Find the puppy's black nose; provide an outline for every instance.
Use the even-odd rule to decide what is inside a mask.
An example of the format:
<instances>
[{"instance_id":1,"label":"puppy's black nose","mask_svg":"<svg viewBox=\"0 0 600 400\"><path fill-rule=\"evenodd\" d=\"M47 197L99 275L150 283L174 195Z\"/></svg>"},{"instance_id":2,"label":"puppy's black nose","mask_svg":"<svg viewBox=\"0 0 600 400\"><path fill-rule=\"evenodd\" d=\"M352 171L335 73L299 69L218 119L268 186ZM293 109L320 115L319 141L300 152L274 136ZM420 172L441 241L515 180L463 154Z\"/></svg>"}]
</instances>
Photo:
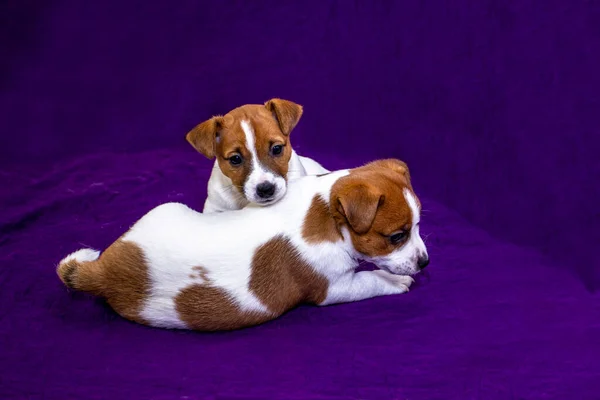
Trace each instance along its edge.
<instances>
[{"instance_id":1,"label":"puppy's black nose","mask_svg":"<svg viewBox=\"0 0 600 400\"><path fill-rule=\"evenodd\" d=\"M423 256L425 257L419 257L419 259L417 261L417 265L420 270L424 269L428 265L430 261L428 256Z\"/></svg>"},{"instance_id":2,"label":"puppy's black nose","mask_svg":"<svg viewBox=\"0 0 600 400\"><path fill-rule=\"evenodd\" d=\"M273 195L275 191L275 185L271 183L267 182L264 182L257 185L256 192L259 197L264 199L273 196Z\"/></svg>"}]
</instances>

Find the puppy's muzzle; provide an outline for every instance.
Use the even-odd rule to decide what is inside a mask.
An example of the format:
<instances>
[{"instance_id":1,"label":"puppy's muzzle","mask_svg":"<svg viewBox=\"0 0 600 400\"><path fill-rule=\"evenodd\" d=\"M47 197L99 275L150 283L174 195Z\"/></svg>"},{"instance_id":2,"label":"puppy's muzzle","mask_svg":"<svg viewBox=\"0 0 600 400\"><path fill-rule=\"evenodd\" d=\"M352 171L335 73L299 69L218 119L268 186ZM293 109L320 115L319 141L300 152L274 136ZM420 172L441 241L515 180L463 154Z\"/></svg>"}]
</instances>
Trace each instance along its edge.
<instances>
[{"instance_id":1,"label":"puppy's muzzle","mask_svg":"<svg viewBox=\"0 0 600 400\"><path fill-rule=\"evenodd\" d=\"M274 184L267 182L263 182L256 186L256 193L259 198L265 200L270 198L274 195L275 191L276 188Z\"/></svg>"},{"instance_id":2,"label":"puppy's muzzle","mask_svg":"<svg viewBox=\"0 0 600 400\"><path fill-rule=\"evenodd\" d=\"M420 271L421 270L422 270L429 265L430 260L427 254L423 256L420 256L417 261L417 265Z\"/></svg>"}]
</instances>

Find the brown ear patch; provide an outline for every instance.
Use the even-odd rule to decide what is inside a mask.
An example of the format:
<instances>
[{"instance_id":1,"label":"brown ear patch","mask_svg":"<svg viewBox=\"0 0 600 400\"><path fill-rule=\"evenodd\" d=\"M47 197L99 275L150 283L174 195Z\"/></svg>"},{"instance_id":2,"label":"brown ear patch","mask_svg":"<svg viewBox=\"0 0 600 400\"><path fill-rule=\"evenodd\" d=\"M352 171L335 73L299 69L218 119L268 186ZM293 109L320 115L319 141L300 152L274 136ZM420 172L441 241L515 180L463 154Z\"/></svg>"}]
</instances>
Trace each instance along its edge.
<instances>
[{"instance_id":1,"label":"brown ear patch","mask_svg":"<svg viewBox=\"0 0 600 400\"><path fill-rule=\"evenodd\" d=\"M266 101L265 106L273 115L278 122L281 130L286 136L290 134L299 121L303 113L303 109L300 105L290 101L276 98Z\"/></svg>"},{"instance_id":2,"label":"brown ear patch","mask_svg":"<svg viewBox=\"0 0 600 400\"><path fill-rule=\"evenodd\" d=\"M143 251L138 245L130 241L118 240L106 249L96 262L87 263L91 268L82 268L77 272L77 280L102 281L102 296L106 298L109 305L119 314L125 318L141 324L148 324L139 316L142 310L150 289L150 282L148 274L148 268ZM92 270L93 263L99 263ZM85 274L94 274L90 276Z\"/></svg>"},{"instance_id":3,"label":"brown ear patch","mask_svg":"<svg viewBox=\"0 0 600 400\"><path fill-rule=\"evenodd\" d=\"M341 240L342 236L338 229L332 214L331 213L329 205L320 195L315 195L305 218L302 228L302 235L305 241L309 243L334 242Z\"/></svg>"},{"instance_id":4,"label":"brown ear patch","mask_svg":"<svg viewBox=\"0 0 600 400\"><path fill-rule=\"evenodd\" d=\"M304 260L288 238L279 236L270 240L256 250L252 263L252 269L249 288L274 314L280 315L303 302L319 304L325 300L328 290L328 282L326 278L318 273Z\"/></svg>"},{"instance_id":5,"label":"brown ear patch","mask_svg":"<svg viewBox=\"0 0 600 400\"><path fill-rule=\"evenodd\" d=\"M196 150L204 155L209 159L213 159L215 156L215 148L217 135L223 124L223 116L216 116L203 122L195 127L186 134L186 139Z\"/></svg>"},{"instance_id":6,"label":"brown ear patch","mask_svg":"<svg viewBox=\"0 0 600 400\"><path fill-rule=\"evenodd\" d=\"M334 199L337 210L346 220L350 226L356 233L361 234L365 233L371 228L379 206L383 200L383 195L377 191L366 181L360 181L354 182L352 176L342 177L334 186L335 194ZM344 185L337 185L347 183Z\"/></svg>"},{"instance_id":7,"label":"brown ear patch","mask_svg":"<svg viewBox=\"0 0 600 400\"><path fill-rule=\"evenodd\" d=\"M272 319L274 317L264 313L243 311L225 290L206 284L195 284L181 290L174 300L180 319L191 329L203 331L230 330L238 329L260 324Z\"/></svg>"}]
</instances>

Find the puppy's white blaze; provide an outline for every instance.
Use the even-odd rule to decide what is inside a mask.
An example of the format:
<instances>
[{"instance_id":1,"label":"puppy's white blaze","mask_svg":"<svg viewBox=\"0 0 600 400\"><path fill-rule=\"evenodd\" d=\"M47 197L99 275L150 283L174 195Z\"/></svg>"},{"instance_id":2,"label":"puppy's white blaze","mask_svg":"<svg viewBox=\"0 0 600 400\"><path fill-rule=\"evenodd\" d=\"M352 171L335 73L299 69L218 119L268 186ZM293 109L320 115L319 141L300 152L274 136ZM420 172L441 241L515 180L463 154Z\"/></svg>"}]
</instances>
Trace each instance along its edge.
<instances>
[{"instance_id":1,"label":"puppy's white blaze","mask_svg":"<svg viewBox=\"0 0 600 400\"><path fill-rule=\"evenodd\" d=\"M267 182L275 185L275 192L271 200L278 200L282 198L285 193L286 182L284 177L277 176L262 165L258 156L256 148L256 139L254 130L248 121L242 119L241 126L245 136L247 148L251 155L252 169L250 174L244 186L244 193L247 199L253 202L260 203L262 199L258 198L256 192L256 188L260 183Z\"/></svg>"},{"instance_id":2,"label":"puppy's white blaze","mask_svg":"<svg viewBox=\"0 0 600 400\"><path fill-rule=\"evenodd\" d=\"M409 190L406 187L403 192L412 214L412 223L411 236L409 241L414 246L416 253L417 251L416 257L427 255L426 247L420 235L419 229L420 217L420 210L417 203L416 199L413 193Z\"/></svg>"},{"instance_id":3,"label":"puppy's white blaze","mask_svg":"<svg viewBox=\"0 0 600 400\"><path fill-rule=\"evenodd\" d=\"M415 197L412 192L408 189L404 187L403 192L404 196L408 204L411 211L412 217L412 225L413 227L419 224L420 220L420 211Z\"/></svg>"},{"instance_id":4,"label":"puppy's white blaze","mask_svg":"<svg viewBox=\"0 0 600 400\"><path fill-rule=\"evenodd\" d=\"M255 134L253 129L250 125L248 121L242 119L241 126L243 131L245 135L246 143L247 148L251 155L252 159L253 167L257 169L260 168L260 163L259 165L256 149L255 138Z\"/></svg>"}]
</instances>

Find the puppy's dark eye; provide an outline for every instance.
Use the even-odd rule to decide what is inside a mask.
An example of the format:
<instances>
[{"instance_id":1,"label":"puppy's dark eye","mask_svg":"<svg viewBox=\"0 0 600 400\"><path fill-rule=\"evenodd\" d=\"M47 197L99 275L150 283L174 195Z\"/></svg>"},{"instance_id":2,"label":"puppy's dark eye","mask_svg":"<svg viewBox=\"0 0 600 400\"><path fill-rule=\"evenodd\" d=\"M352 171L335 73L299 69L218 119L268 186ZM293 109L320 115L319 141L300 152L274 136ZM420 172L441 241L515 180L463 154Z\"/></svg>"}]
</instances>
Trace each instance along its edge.
<instances>
[{"instance_id":1,"label":"puppy's dark eye","mask_svg":"<svg viewBox=\"0 0 600 400\"><path fill-rule=\"evenodd\" d=\"M283 145L276 145L272 147L271 150L272 155L277 156L282 154L283 150Z\"/></svg>"},{"instance_id":2,"label":"puppy's dark eye","mask_svg":"<svg viewBox=\"0 0 600 400\"><path fill-rule=\"evenodd\" d=\"M232 156L228 159L231 165L235 166L239 166L243 161L242 157L241 156L236 154Z\"/></svg>"},{"instance_id":3,"label":"puppy's dark eye","mask_svg":"<svg viewBox=\"0 0 600 400\"><path fill-rule=\"evenodd\" d=\"M407 233L406 231L402 231L392 235L389 237L391 244L395 245L398 244L406 239L407 235Z\"/></svg>"}]
</instances>

